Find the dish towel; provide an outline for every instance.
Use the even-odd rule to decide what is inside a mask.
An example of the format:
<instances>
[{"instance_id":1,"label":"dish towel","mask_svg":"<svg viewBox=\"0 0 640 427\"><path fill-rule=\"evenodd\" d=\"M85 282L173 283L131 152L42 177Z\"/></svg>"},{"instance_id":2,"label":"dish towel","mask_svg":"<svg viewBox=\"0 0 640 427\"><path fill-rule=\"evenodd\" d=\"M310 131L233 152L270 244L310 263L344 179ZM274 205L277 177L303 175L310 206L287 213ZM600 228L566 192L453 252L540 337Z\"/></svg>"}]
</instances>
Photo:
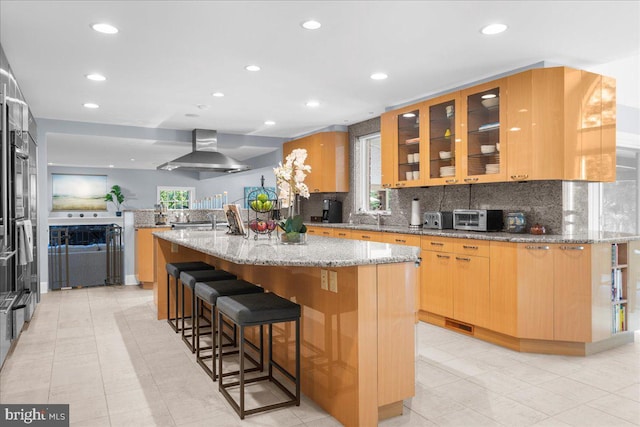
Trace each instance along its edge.
<instances>
[{"instance_id":1,"label":"dish towel","mask_svg":"<svg viewBox=\"0 0 640 427\"><path fill-rule=\"evenodd\" d=\"M30 220L23 220L17 222L18 240L18 265L25 265L33 261L33 241L32 224Z\"/></svg>"}]
</instances>

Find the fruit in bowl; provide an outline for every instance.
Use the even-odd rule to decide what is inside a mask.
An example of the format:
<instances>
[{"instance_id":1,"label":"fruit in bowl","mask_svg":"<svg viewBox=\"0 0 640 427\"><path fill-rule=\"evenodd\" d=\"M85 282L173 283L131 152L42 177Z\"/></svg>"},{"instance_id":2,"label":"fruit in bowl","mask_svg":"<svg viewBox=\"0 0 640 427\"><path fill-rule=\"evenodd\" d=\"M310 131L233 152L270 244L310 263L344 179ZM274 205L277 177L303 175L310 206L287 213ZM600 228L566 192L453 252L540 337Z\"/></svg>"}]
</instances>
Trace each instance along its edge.
<instances>
[{"instance_id":1,"label":"fruit in bowl","mask_svg":"<svg viewBox=\"0 0 640 427\"><path fill-rule=\"evenodd\" d=\"M267 220L266 222L267 230L271 231L275 229L277 226L277 222L274 220Z\"/></svg>"},{"instance_id":2,"label":"fruit in bowl","mask_svg":"<svg viewBox=\"0 0 640 427\"><path fill-rule=\"evenodd\" d=\"M258 221L257 226L257 231L262 232L266 231L267 229L267 223L264 221Z\"/></svg>"},{"instance_id":3,"label":"fruit in bowl","mask_svg":"<svg viewBox=\"0 0 640 427\"><path fill-rule=\"evenodd\" d=\"M249 225L249 228L253 231L258 231L258 227L259 221L255 220L251 220L248 225Z\"/></svg>"},{"instance_id":4,"label":"fruit in bowl","mask_svg":"<svg viewBox=\"0 0 640 427\"><path fill-rule=\"evenodd\" d=\"M268 195L263 193L261 193L257 195L257 200L263 203L267 201L268 201Z\"/></svg>"}]
</instances>

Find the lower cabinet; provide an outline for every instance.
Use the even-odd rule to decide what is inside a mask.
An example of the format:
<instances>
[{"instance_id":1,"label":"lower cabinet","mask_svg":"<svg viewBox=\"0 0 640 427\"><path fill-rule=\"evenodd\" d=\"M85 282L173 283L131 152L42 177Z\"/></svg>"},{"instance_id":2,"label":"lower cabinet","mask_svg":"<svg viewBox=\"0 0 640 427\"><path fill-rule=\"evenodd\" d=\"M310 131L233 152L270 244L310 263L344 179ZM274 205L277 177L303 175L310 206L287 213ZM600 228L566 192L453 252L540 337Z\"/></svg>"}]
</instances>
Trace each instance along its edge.
<instances>
[{"instance_id":1,"label":"lower cabinet","mask_svg":"<svg viewBox=\"0 0 640 427\"><path fill-rule=\"evenodd\" d=\"M138 228L136 231L136 246L135 271L139 282L149 284L155 282L155 269L154 256L153 237L152 233L158 229L153 228Z\"/></svg>"},{"instance_id":2,"label":"lower cabinet","mask_svg":"<svg viewBox=\"0 0 640 427\"><path fill-rule=\"evenodd\" d=\"M512 286L517 294L517 303L516 307L518 316L517 323L517 336L521 338L549 340L554 339L554 257L555 248L551 245L529 244L509 244L511 251L516 254L517 264L517 272ZM500 264L495 267L500 268Z\"/></svg>"},{"instance_id":3,"label":"lower cabinet","mask_svg":"<svg viewBox=\"0 0 640 427\"><path fill-rule=\"evenodd\" d=\"M489 327L490 316L489 258L483 257L457 254L453 254L453 317L458 320L468 323L483 327Z\"/></svg>"},{"instance_id":4,"label":"lower cabinet","mask_svg":"<svg viewBox=\"0 0 640 427\"><path fill-rule=\"evenodd\" d=\"M437 314L446 317L454 317L453 302L453 253L447 253L423 250L422 255L421 271L420 308L421 310Z\"/></svg>"}]
</instances>

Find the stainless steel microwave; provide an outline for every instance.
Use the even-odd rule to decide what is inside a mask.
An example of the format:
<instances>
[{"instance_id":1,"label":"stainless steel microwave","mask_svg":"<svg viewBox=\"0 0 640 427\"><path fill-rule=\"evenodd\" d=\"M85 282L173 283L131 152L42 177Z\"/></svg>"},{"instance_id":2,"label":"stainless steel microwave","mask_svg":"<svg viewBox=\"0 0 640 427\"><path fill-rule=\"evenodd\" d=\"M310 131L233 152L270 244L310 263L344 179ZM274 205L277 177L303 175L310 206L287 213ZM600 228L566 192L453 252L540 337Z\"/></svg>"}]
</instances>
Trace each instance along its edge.
<instances>
[{"instance_id":1,"label":"stainless steel microwave","mask_svg":"<svg viewBox=\"0 0 640 427\"><path fill-rule=\"evenodd\" d=\"M500 231L503 227L503 210L497 210L471 209L468 210L462 209L457 209L453 211L453 228L460 230L483 231Z\"/></svg>"}]
</instances>

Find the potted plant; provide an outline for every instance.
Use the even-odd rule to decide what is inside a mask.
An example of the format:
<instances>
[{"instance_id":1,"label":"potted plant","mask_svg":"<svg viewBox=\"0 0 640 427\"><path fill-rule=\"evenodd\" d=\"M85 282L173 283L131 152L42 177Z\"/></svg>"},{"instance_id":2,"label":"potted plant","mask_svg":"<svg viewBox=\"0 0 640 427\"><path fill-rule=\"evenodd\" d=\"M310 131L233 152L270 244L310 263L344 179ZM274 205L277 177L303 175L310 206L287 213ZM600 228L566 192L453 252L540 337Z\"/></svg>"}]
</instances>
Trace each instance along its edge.
<instances>
[{"instance_id":1,"label":"potted plant","mask_svg":"<svg viewBox=\"0 0 640 427\"><path fill-rule=\"evenodd\" d=\"M274 170L279 191L278 197L281 201L281 206L288 209L288 214L286 220L280 222L278 226L285 232L280 235L280 239L282 243L304 244L306 241L306 227L303 223L302 217L295 212L296 200L298 196L309 198L310 194L307 185L303 182L307 174L311 172L311 166L303 164L307 156L307 149L294 149L286 158L284 165L281 163Z\"/></svg>"},{"instance_id":2,"label":"potted plant","mask_svg":"<svg viewBox=\"0 0 640 427\"><path fill-rule=\"evenodd\" d=\"M121 187L118 185L113 185L110 191L105 196L104 200L114 203L116 207L116 216L122 216L122 213L120 209L121 204L124 202L125 198L121 191Z\"/></svg>"}]
</instances>

